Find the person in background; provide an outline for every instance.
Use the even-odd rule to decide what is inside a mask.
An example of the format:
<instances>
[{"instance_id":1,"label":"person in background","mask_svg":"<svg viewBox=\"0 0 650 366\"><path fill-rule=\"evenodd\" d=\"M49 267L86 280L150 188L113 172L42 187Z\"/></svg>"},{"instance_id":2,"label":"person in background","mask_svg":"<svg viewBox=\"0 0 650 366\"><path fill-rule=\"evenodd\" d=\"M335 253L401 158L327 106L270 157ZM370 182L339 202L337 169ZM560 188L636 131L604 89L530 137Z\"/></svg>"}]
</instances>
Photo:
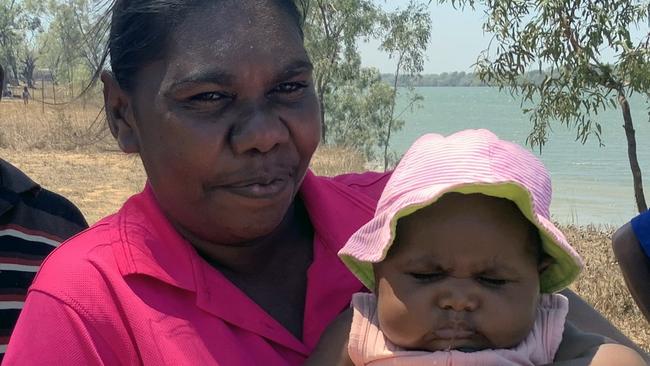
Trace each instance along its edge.
<instances>
[{"instance_id":1,"label":"person in background","mask_svg":"<svg viewBox=\"0 0 650 366\"><path fill-rule=\"evenodd\" d=\"M4 93L4 70L1 64L0 67L0 102Z\"/></svg>"},{"instance_id":2,"label":"person in background","mask_svg":"<svg viewBox=\"0 0 650 366\"><path fill-rule=\"evenodd\" d=\"M24 303L27 291L33 280L36 273L45 257L63 241L86 228L87 224L80 211L70 202L61 196L42 188L21 171L4 160L0 158L0 364L10 337Z\"/></svg>"},{"instance_id":3,"label":"person in background","mask_svg":"<svg viewBox=\"0 0 650 366\"><path fill-rule=\"evenodd\" d=\"M27 86L24 86L22 94L22 98L25 105L27 105L29 102L30 94Z\"/></svg>"},{"instance_id":4,"label":"person in background","mask_svg":"<svg viewBox=\"0 0 650 366\"><path fill-rule=\"evenodd\" d=\"M618 262L629 290L633 298L646 319L650 322L650 211L647 211L637 216L617 230L613 236L612 241L613 250Z\"/></svg>"}]
</instances>

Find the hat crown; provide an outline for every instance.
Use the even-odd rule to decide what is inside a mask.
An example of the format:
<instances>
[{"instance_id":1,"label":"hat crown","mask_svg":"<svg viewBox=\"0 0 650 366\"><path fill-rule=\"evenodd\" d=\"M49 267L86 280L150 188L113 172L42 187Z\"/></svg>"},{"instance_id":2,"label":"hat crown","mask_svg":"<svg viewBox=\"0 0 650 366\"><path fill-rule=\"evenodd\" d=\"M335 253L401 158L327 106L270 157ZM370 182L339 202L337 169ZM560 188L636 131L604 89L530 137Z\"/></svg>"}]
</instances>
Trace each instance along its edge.
<instances>
[{"instance_id":1,"label":"hat crown","mask_svg":"<svg viewBox=\"0 0 650 366\"><path fill-rule=\"evenodd\" d=\"M384 211L404 195L438 186L461 186L471 184L489 184L512 183L520 185L530 193L534 212L548 219L552 192L551 180L541 161L532 153L516 144L501 140L489 130L465 130L446 137L436 134L427 134L419 138L404 155L394 171L386 186L378 203L377 213Z\"/></svg>"},{"instance_id":2,"label":"hat crown","mask_svg":"<svg viewBox=\"0 0 650 366\"><path fill-rule=\"evenodd\" d=\"M515 203L522 213L539 231L543 251L555 260L540 276L540 292L556 292L570 284L583 268L581 259L549 217L551 194L551 183L549 175L540 160L529 151L513 143L501 140L488 130L465 130L446 137L435 134L429 134L419 138L405 154L390 178L380 198L374 218L360 228L339 252L340 257L352 272L370 289L376 288L372 264L384 260L395 238L398 220L424 207L431 205L446 193L451 192L470 194L479 193L510 200Z\"/></svg>"}]
</instances>

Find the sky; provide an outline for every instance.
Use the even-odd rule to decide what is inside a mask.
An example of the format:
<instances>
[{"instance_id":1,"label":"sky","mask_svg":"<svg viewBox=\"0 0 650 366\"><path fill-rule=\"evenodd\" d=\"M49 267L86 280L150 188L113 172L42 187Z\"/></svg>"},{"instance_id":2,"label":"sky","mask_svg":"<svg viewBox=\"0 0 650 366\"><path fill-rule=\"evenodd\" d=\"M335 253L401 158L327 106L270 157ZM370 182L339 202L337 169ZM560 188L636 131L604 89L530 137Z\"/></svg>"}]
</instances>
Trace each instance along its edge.
<instances>
[{"instance_id":1,"label":"sky","mask_svg":"<svg viewBox=\"0 0 650 366\"><path fill-rule=\"evenodd\" d=\"M458 71L471 72L480 52L488 47L491 35L483 33L482 26L485 16L482 11L469 9L457 10L450 5L437 5L434 0L430 8L432 23L432 33L427 51L427 59L424 65L424 74ZM395 62L389 59L387 55L378 50L379 42L371 41L367 43L360 43L359 48L364 66L372 66L378 68L381 72L388 73L394 72ZM408 4L408 0L377 0L385 9L392 10L398 7L405 8ZM632 35L641 35L648 31L648 28L637 31L632 30Z\"/></svg>"}]
</instances>

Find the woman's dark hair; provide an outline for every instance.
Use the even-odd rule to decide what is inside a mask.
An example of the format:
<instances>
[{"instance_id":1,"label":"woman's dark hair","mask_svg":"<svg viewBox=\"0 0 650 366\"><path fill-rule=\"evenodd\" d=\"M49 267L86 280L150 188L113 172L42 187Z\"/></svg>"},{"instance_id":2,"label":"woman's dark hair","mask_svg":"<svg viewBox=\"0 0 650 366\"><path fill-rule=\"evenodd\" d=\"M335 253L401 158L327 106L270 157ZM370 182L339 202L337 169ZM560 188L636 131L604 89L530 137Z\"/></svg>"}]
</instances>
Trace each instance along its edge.
<instances>
[{"instance_id":1,"label":"woman's dark hair","mask_svg":"<svg viewBox=\"0 0 650 366\"><path fill-rule=\"evenodd\" d=\"M170 34L184 18L190 10L196 9L219 0L114 0L100 28L110 28L103 65L109 55L111 69L119 85L126 90L132 90L135 73L145 65L162 57L166 49L166 45ZM305 1L300 1L300 10L295 0L273 0L280 8L284 10L295 23L302 38L303 17L305 6ZM102 70L97 70L96 79Z\"/></svg>"}]
</instances>

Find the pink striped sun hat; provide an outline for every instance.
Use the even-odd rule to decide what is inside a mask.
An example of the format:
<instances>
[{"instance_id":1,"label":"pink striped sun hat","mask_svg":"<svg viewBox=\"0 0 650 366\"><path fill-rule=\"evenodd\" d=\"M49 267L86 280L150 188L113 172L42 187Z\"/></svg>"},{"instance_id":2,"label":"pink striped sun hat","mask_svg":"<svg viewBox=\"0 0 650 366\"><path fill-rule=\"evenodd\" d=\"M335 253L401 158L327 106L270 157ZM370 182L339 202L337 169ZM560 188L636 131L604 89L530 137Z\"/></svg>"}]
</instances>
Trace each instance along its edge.
<instances>
[{"instance_id":1,"label":"pink striped sun hat","mask_svg":"<svg viewBox=\"0 0 650 366\"><path fill-rule=\"evenodd\" d=\"M359 229L339 252L339 256L348 267L369 289L374 290L374 277L372 265L384 259L395 237L396 224L399 219L433 203L446 193L455 192L467 194L476 193L507 199L515 203L527 219L539 229L543 250L555 260L540 276L540 291L547 293L556 292L566 287L575 279L582 269L582 262L579 255L569 244L563 234L550 220L551 184L550 178L544 166L532 153L513 143L501 140L488 130L465 130L446 137L435 134L428 134L421 137L409 148L395 169L381 196L373 219Z\"/></svg>"}]
</instances>

